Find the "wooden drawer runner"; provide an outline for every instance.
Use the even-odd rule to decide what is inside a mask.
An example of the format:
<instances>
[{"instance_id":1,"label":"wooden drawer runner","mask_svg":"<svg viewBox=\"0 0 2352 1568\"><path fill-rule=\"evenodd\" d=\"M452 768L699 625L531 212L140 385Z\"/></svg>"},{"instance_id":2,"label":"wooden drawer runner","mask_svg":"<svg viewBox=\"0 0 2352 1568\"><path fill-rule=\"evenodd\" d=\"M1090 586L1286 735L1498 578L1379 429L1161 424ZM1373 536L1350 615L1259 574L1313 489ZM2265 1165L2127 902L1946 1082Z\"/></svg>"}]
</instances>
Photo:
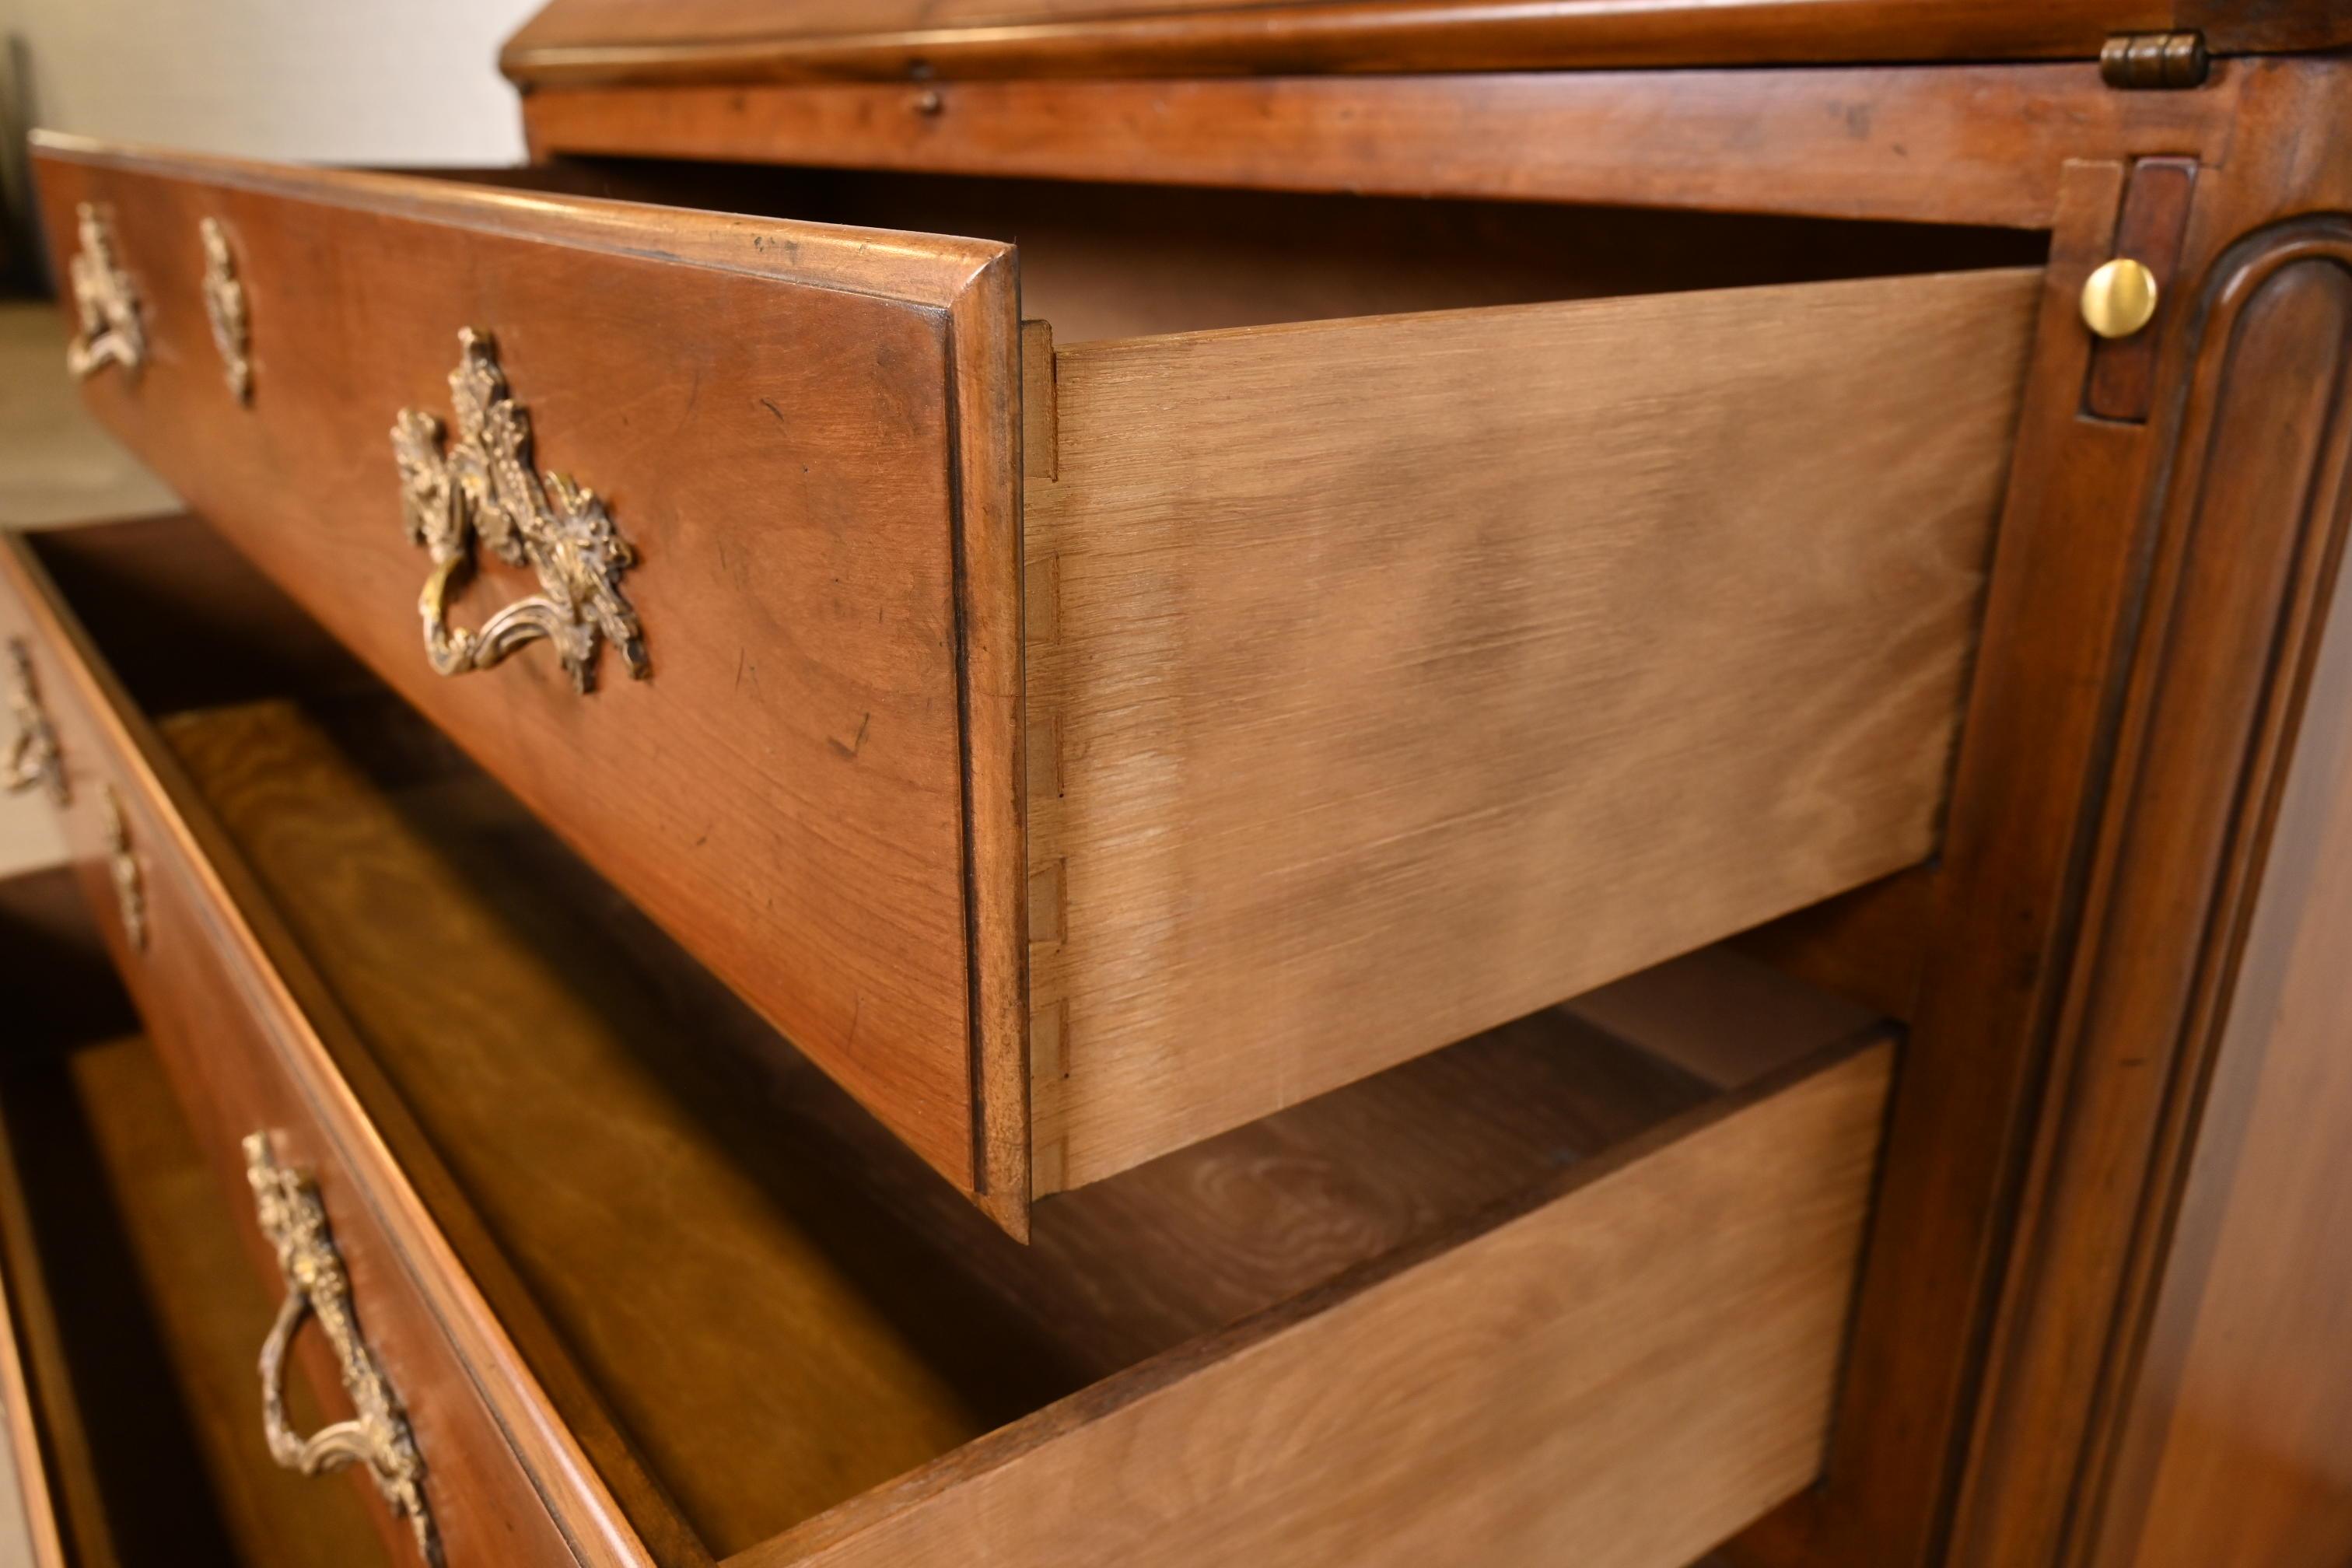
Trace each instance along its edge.
<instances>
[{"instance_id":1,"label":"wooden drawer runner","mask_svg":"<svg viewBox=\"0 0 2352 1568\"><path fill-rule=\"evenodd\" d=\"M141 360L91 370L90 405L242 551L943 1175L1017 1235L1033 1196L1078 1187L1927 858L1932 852L2040 273L2016 268L1402 314L1062 344L1018 322L1022 253L999 242L115 151L48 140L40 181L60 271L118 269ZM470 425L450 384L467 328L477 395L525 411L531 467L577 482L503 480L551 531L615 528L631 552L580 693L546 647L450 679L429 665L415 609L432 564L404 527L404 481L430 520L493 480L456 452ZM449 616L467 627L541 584L487 549ZM235 272L246 380L232 385L206 314L206 273Z\"/></svg>"},{"instance_id":2,"label":"wooden drawer runner","mask_svg":"<svg viewBox=\"0 0 2352 1568\"><path fill-rule=\"evenodd\" d=\"M186 522L66 532L10 546L0 631L27 642L79 800L110 783L122 795L148 902L146 946L113 945L208 1147L262 1127L320 1181L365 1330L408 1407L449 1561L1105 1564L1422 1563L1475 1532L1494 1563L1550 1563L1571 1550L1624 1568L1680 1568L1819 1473L1894 1048L1865 1016L1718 950L1436 1052L1067 1194L1038 1211L1033 1246L1009 1239L380 687L290 652L274 696L254 661L215 691L194 689L160 591L196 594L247 628L269 591ZM1689 1051L1643 1017L1643 989L1704 993L1728 964L1746 989L1738 1031ZM110 851L76 825L76 852L102 867ZM115 888L103 870L84 879L102 912Z\"/></svg>"}]
</instances>

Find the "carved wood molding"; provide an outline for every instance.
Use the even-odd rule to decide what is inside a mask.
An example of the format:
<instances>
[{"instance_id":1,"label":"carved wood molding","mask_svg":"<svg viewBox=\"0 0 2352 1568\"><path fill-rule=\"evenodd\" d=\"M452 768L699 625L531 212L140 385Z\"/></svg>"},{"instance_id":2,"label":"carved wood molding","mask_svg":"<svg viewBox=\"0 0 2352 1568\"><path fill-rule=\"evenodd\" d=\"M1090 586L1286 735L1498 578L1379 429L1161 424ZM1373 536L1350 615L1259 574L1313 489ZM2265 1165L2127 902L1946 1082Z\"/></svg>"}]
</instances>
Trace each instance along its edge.
<instances>
[{"instance_id":1,"label":"carved wood molding","mask_svg":"<svg viewBox=\"0 0 2352 1568\"><path fill-rule=\"evenodd\" d=\"M2133 1382L2267 844L2276 795L2291 756L2324 607L2352 523L2352 217L2327 215L2259 229L2226 250L2208 274L2185 327L2148 512L2155 525L2132 666L2076 951L2053 1040L2042 1121L1976 1427L1971 1480L1958 1508L1949 1561L1955 1564L2083 1563L2093 1550L2126 1394Z\"/></svg>"}]
</instances>

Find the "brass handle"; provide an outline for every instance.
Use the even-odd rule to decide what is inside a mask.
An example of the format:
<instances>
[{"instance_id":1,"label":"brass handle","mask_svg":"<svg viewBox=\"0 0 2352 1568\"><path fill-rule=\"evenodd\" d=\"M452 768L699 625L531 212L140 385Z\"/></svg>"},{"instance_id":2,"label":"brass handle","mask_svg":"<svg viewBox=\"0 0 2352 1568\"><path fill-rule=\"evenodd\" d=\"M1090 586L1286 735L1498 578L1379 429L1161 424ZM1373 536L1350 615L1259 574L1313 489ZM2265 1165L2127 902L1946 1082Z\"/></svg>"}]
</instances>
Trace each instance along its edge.
<instances>
[{"instance_id":1,"label":"brass handle","mask_svg":"<svg viewBox=\"0 0 2352 1568\"><path fill-rule=\"evenodd\" d=\"M70 788L55 728L39 699L28 646L22 638L8 640L10 698L14 731L0 767L0 786L14 794L37 786L44 787L54 804L61 807L70 804Z\"/></svg>"},{"instance_id":2,"label":"brass handle","mask_svg":"<svg viewBox=\"0 0 2352 1568\"><path fill-rule=\"evenodd\" d=\"M394 1513L408 1519L421 1556L436 1567L442 1562L440 1544L423 1490L425 1468L402 1407L357 1329L348 1278L330 1230L314 1181L277 1163L268 1133L255 1132L242 1145L261 1228L277 1255L287 1293L259 1355L264 1429L270 1453L278 1464L310 1477L354 1464L363 1464ZM294 1431L285 1414L285 1360L294 1336L306 1319L315 1317L326 1335L356 1415L305 1437Z\"/></svg>"},{"instance_id":3,"label":"brass handle","mask_svg":"<svg viewBox=\"0 0 2352 1568\"><path fill-rule=\"evenodd\" d=\"M638 620L618 583L636 557L597 497L558 472L537 473L531 467L528 413L510 397L490 335L467 329L460 331L461 362L448 378L457 431L445 453L442 421L422 410L401 410L391 431L409 541L426 549L435 565L418 601L427 658L438 674L452 676L491 668L532 641L550 639L580 693L592 690L602 643L612 640L635 679L649 673ZM476 632L449 623L448 601L472 571L477 536L504 561L534 566L544 592L499 609Z\"/></svg>"},{"instance_id":4,"label":"brass handle","mask_svg":"<svg viewBox=\"0 0 2352 1568\"><path fill-rule=\"evenodd\" d=\"M84 202L77 207L78 249L69 263L70 283L77 308L78 331L68 351L68 370L79 379L85 379L112 363L134 377L144 363L146 346L137 289L121 264L110 209Z\"/></svg>"},{"instance_id":5,"label":"brass handle","mask_svg":"<svg viewBox=\"0 0 2352 1568\"><path fill-rule=\"evenodd\" d=\"M250 330L246 294L225 227L217 219L207 216L199 222L199 236L205 260L202 290L212 335L223 365L225 379L233 397L241 404L251 401L252 377L249 352Z\"/></svg>"},{"instance_id":6,"label":"brass handle","mask_svg":"<svg viewBox=\"0 0 2352 1568\"><path fill-rule=\"evenodd\" d=\"M110 879L116 892L121 919L126 939L132 949L143 952L148 942L148 921L143 876L121 804L111 786L105 786L101 794L102 827L108 857Z\"/></svg>"}]
</instances>

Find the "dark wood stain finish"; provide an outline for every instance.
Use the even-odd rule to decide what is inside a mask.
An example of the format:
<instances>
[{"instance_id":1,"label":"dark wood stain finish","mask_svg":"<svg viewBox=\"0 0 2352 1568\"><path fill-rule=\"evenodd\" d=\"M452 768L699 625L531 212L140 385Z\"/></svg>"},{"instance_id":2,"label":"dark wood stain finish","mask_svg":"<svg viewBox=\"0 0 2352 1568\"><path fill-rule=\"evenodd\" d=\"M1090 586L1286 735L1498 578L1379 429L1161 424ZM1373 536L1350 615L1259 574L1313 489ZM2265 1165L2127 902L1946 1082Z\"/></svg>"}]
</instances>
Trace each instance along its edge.
<instances>
[{"instance_id":1,"label":"dark wood stain finish","mask_svg":"<svg viewBox=\"0 0 2352 1568\"><path fill-rule=\"evenodd\" d=\"M2199 1141L2195 1113L2265 881L2261 871L2352 502L2345 485L2352 442L2346 367L2352 364L2352 221L2317 216L2258 229L2217 258L2179 341L2146 622L2118 744L2118 792L2104 823L2087 935L2062 1029L2013 1278L1993 1349L1995 1375L1975 1440L1987 1464L1962 1500L1958 1561L1991 1564L2084 1545L2102 1478L2133 1381L2180 1181ZM2080 1455L2074 1467L2000 1463L2028 1447ZM2084 1365L2084 1339L2114 1346L2095 1368ZM2317 841L2269 853L2320 854ZM2174 1512L2168 1529L2204 1528Z\"/></svg>"},{"instance_id":2,"label":"dark wood stain finish","mask_svg":"<svg viewBox=\"0 0 2352 1568\"><path fill-rule=\"evenodd\" d=\"M1498 75L940 82L934 86L861 84L586 89L534 92L524 100L525 126L536 156L592 153L1063 179L1669 207L2042 228L2053 223L2064 163L2083 156L2217 154L2226 151L2240 77L2229 71L2194 93L2117 93L2103 86L2095 66L1954 67L1517 73Z\"/></svg>"}]
</instances>

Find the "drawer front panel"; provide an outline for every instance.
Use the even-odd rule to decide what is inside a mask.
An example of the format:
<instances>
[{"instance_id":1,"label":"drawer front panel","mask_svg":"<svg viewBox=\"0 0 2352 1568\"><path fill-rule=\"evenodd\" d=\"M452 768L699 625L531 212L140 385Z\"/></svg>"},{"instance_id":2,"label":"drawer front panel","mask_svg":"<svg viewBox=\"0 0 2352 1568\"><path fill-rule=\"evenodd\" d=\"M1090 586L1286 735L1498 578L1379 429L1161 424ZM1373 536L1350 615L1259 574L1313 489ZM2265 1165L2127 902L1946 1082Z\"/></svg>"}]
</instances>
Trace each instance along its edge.
<instances>
[{"instance_id":1,"label":"drawer front panel","mask_svg":"<svg viewBox=\"0 0 2352 1568\"><path fill-rule=\"evenodd\" d=\"M313 1183L345 1275L359 1335L401 1406L424 1467L423 1496L446 1563L473 1564L642 1562L640 1551L563 1437L540 1393L386 1155L198 852L158 778L144 731L53 602L24 548L12 542L0 564L0 637L29 647L44 706L56 728L68 793L61 813L68 847L100 925L192 1124L215 1166L264 1278L277 1288L281 1266L256 1219L244 1139L262 1132L278 1163ZM316 1324L298 1331L294 1352L333 1419L351 1414L337 1361ZM255 1402L252 1443L265 1443ZM362 1179L358 1161L379 1163Z\"/></svg>"},{"instance_id":2,"label":"drawer front panel","mask_svg":"<svg viewBox=\"0 0 2352 1568\"><path fill-rule=\"evenodd\" d=\"M1435 312L1079 345L1055 355L1056 472L1026 490L1034 964L1033 1135L1040 1190L1083 1184L1926 859L1937 846L2042 275L2008 268Z\"/></svg>"},{"instance_id":3,"label":"drawer front panel","mask_svg":"<svg viewBox=\"0 0 2352 1568\"><path fill-rule=\"evenodd\" d=\"M41 153L41 190L61 279L80 268L100 330L80 335L89 405L210 521L956 1184L988 1187L975 1153L988 1139L971 1005L1010 982L972 970L975 952L1018 955L1008 907L967 900L966 833L984 850L1012 832L1018 673L1013 446L1018 414L1013 263L1004 247L517 195L427 181L132 156L52 142ZM103 329L109 300L128 297L135 366ZM1019 1010L1002 1039L1018 1130ZM968 765L997 783L968 826Z\"/></svg>"}]
</instances>

